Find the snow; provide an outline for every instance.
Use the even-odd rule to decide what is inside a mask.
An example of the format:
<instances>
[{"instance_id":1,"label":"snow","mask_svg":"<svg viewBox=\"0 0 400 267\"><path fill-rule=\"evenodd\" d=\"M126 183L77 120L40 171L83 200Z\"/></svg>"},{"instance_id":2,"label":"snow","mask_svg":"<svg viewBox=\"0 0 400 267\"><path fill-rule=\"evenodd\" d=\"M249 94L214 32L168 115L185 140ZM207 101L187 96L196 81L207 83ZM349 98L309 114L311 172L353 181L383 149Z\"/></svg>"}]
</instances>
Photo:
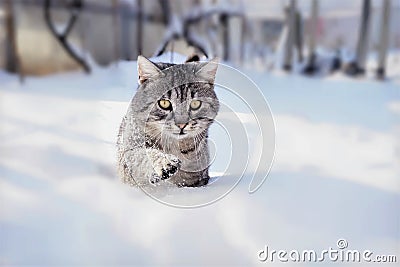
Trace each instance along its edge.
<instances>
[{"instance_id":1,"label":"snow","mask_svg":"<svg viewBox=\"0 0 400 267\"><path fill-rule=\"evenodd\" d=\"M355 80L338 75L321 79L278 73L261 73L243 70L260 88L271 108L276 126L276 157L270 174L259 190L252 195L247 192L255 162L250 160L248 169L239 184L225 197L207 206L193 209L181 209L161 204L139 190L121 184L115 174L115 145L118 126L137 85L136 62L121 62L116 66L104 68L95 67L91 75L76 72L42 77L28 77L22 86L16 76L0 72L0 234L0 265L87 265L123 265L194 265L258 265L257 252L266 245L274 249L311 249L320 250L335 246L338 238L346 238L350 249L368 249L378 254L399 254L400 236L399 227L400 184L399 143L400 90L398 76L391 75L388 81L380 82L369 79ZM236 184L238 177L234 172L224 177L223 170L234 155L231 141L223 128L215 124L210 137L215 145L216 156L213 166L213 183L207 188L176 189L173 195L157 196L165 202L182 201L193 204L212 199ZM254 119L249 110L236 105L235 99L225 91L218 92L222 102L237 108L237 116L243 124L249 137L250 152L256 155L260 140L254 125ZM175 62L182 62L185 57L174 55ZM163 55L159 60L169 60L171 55Z\"/></svg>"}]
</instances>

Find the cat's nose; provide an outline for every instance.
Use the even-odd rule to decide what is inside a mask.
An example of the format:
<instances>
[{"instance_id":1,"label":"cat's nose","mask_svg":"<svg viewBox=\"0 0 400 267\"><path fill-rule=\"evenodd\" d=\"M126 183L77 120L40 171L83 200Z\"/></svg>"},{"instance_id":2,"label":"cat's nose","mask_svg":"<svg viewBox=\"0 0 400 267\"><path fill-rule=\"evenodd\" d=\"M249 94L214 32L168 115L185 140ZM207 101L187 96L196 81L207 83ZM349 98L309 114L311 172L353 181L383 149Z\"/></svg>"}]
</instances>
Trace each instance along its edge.
<instances>
[{"instance_id":1,"label":"cat's nose","mask_svg":"<svg viewBox=\"0 0 400 267\"><path fill-rule=\"evenodd\" d=\"M186 127L187 123L180 123L176 124L182 131L185 127Z\"/></svg>"}]
</instances>

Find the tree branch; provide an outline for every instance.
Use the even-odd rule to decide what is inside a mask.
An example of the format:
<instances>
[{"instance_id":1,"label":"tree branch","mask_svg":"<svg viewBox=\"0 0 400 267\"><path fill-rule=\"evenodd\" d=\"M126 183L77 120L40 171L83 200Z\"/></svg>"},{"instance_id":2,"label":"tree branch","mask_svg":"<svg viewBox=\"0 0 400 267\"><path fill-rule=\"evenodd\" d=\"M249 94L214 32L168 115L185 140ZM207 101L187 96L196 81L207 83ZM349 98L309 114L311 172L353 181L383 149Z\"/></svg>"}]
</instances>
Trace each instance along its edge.
<instances>
[{"instance_id":1,"label":"tree branch","mask_svg":"<svg viewBox=\"0 0 400 267\"><path fill-rule=\"evenodd\" d=\"M56 38L67 53L70 56L86 71L84 72L90 73L91 71L90 67L86 61L76 53L76 52L68 41L68 37L78 17L79 12L82 7L82 0L76 0L68 7L70 10L70 17L67 25L63 33L59 33L56 29L53 21L51 17L51 10L50 12L51 4L51 0L44 0L44 18L47 25L49 29L54 36Z\"/></svg>"}]
</instances>

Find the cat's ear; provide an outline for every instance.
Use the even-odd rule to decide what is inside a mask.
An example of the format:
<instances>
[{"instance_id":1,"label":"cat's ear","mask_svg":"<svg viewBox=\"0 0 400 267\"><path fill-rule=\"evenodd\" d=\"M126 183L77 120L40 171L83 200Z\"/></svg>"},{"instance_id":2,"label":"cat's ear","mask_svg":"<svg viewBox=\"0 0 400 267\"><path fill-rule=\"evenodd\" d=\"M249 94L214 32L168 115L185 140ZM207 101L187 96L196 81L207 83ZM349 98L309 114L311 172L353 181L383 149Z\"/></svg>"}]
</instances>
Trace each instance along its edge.
<instances>
[{"instance_id":1,"label":"cat's ear","mask_svg":"<svg viewBox=\"0 0 400 267\"><path fill-rule=\"evenodd\" d=\"M200 61L200 57L196 54L194 54L190 56L186 59L185 63L192 62L196 62Z\"/></svg>"},{"instance_id":2,"label":"cat's ear","mask_svg":"<svg viewBox=\"0 0 400 267\"><path fill-rule=\"evenodd\" d=\"M215 78L218 66L219 60L220 59L216 57L209 61L210 62L199 63L199 66L196 72L196 74L197 76L202 78L211 83L214 83Z\"/></svg>"},{"instance_id":3,"label":"cat's ear","mask_svg":"<svg viewBox=\"0 0 400 267\"><path fill-rule=\"evenodd\" d=\"M156 77L158 75L162 74L162 72L155 64L145 57L140 55L139 55L137 60L137 64L139 80L139 84L143 83L147 80L152 77Z\"/></svg>"}]
</instances>

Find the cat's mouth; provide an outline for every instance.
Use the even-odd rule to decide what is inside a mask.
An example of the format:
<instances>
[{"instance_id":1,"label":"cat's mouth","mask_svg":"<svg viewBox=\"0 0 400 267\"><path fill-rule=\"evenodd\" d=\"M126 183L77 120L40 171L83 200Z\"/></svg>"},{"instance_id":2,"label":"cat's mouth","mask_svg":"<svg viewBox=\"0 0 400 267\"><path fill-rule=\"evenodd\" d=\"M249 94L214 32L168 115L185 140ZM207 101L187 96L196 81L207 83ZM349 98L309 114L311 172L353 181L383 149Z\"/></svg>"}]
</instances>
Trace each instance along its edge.
<instances>
[{"instance_id":1,"label":"cat's mouth","mask_svg":"<svg viewBox=\"0 0 400 267\"><path fill-rule=\"evenodd\" d=\"M173 134L181 137L187 135L187 131L184 130L186 129L180 129L179 131L173 132Z\"/></svg>"},{"instance_id":2,"label":"cat's mouth","mask_svg":"<svg viewBox=\"0 0 400 267\"><path fill-rule=\"evenodd\" d=\"M174 135L182 137L183 136L187 135L187 133L182 131L181 132L175 133L173 133Z\"/></svg>"},{"instance_id":3,"label":"cat's mouth","mask_svg":"<svg viewBox=\"0 0 400 267\"><path fill-rule=\"evenodd\" d=\"M183 130L179 131L175 131L171 133L175 138L182 139L187 137L191 135L190 134L188 131L184 131Z\"/></svg>"},{"instance_id":4,"label":"cat's mouth","mask_svg":"<svg viewBox=\"0 0 400 267\"><path fill-rule=\"evenodd\" d=\"M196 131L193 129L178 129L174 128L176 129L168 129L166 132L172 136L176 137L174 138L180 138L178 139L189 137L193 135Z\"/></svg>"}]
</instances>

